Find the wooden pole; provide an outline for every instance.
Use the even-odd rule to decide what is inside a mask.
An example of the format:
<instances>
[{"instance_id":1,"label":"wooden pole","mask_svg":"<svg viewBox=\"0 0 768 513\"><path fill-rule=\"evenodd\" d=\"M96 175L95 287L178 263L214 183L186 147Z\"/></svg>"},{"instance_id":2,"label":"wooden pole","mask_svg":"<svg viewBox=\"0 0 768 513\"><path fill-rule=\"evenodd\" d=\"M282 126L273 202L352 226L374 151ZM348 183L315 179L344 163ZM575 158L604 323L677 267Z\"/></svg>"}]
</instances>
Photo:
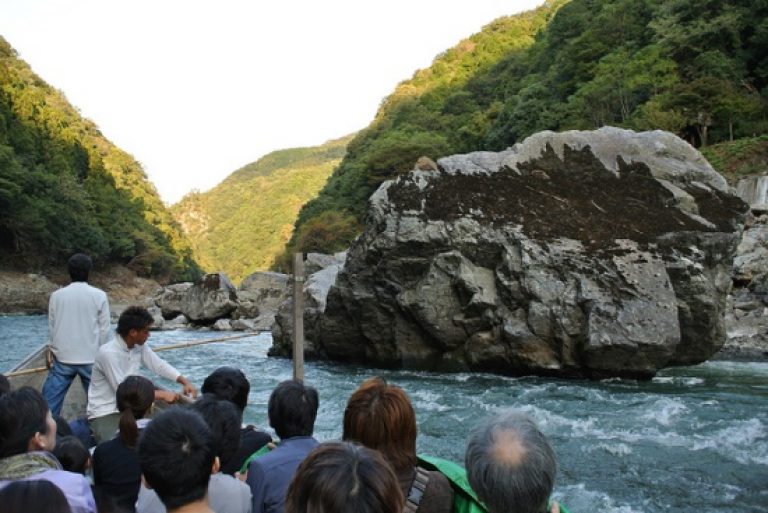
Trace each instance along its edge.
<instances>
[{"instance_id":1,"label":"wooden pole","mask_svg":"<svg viewBox=\"0 0 768 513\"><path fill-rule=\"evenodd\" d=\"M195 341L187 341L169 345L161 346L153 348L153 352L158 352L207 344L219 342L224 342L243 338L256 336L257 332L248 332L250 333ZM34 368L24 369L7 373L5 377L12 378L49 371L47 367L36 367Z\"/></svg>"},{"instance_id":2,"label":"wooden pole","mask_svg":"<svg viewBox=\"0 0 768 513\"><path fill-rule=\"evenodd\" d=\"M295 380L304 380L304 340L303 309L304 267L303 257L303 253L295 253L293 260L293 376Z\"/></svg>"}]
</instances>

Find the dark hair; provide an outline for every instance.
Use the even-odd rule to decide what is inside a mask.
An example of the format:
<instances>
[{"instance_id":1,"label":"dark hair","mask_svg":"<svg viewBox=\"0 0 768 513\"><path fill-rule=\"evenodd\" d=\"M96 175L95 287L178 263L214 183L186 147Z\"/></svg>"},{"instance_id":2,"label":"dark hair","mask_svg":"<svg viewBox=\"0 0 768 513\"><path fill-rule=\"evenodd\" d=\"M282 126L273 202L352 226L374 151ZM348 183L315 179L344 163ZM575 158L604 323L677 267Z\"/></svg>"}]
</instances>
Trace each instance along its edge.
<instances>
[{"instance_id":1,"label":"dark hair","mask_svg":"<svg viewBox=\"0 0 768 513\"><path fill-rule=\"evenodd\" d=\"M378 452L359 445L343 442L326 442L313 449L299 467L287 491L285 507L285 513L396 513L402 510L404 502L403 495L394 472L391 467Z\"/></svg>"},{"instance_id":2,"label":"dark hair","mask_svg":"<svg viewBox=\"0 0 768 513\"><path fill-rule=\"evenodd\" d=\"M383 379L376 377L365 380L350 397L344 413L342 439L355 441L380 452L398 472L416 466L416 444L417 430L415 413L407 394L399 387L387 384Z\"/></svg>"},{"instance_id":3,"label":"dark hair","mask_svg":"<svg viewBox=\"0 0 768 513\"><path fill-rule=\"evenodd\" d=\"M6 376L4 374L0 374L0 396L4 395L11 391L11 387L10 382Z\"/></svg>"},{"instance_id":4,"label":"dark hair","mask_svg":"<svg viewBox=\"0 0 768 513\"><path fill-rule=\"evenodd\" d=\"M39 391L30 387L23 387L17 390L12 391L0 397L0 458L21 454L27 452L30 440L38 433L48 434L47 416L49 409L47 403Z\"/></svg>"},{"instance_id":5,"label":"dark hair","mask_svg":"<svg viewBox=\"0 0 768 513\"><path fill-rule=\"evenodd\" d=\"M212 432L215 454L220 458L220 464L223 468L232 458L239 448L241 436L240 423L240 414L232 402L220 399L212 394L206 394L192 405L192 409L200 413Z\"/></svg>"},{"instance_id":6,"label":"dark hair","mask_svg":"<svg viewBox=\"0 0 768 513\"><path fill-rule=\"evenodd\" d=\"M174 509L205 498L215 456L211 431L201 416L196 412L177 407L172 407L154 418L144 431L138 446L138 455L142 473L147 482L155 491L168 510Z\"/></svg>"},{"instance_id":7,"label":"dark hair","mask_svg":"<svg viewBox=\"0 0 768 513\"><path fill-rule=\"evenodd\" d=\"M118 387L116 393L117 408L121 413L119 421L119 429L120 437L127 448L135 447L139 436L139 432L136 420L144 418L154 402L155 389L152 381L142 376L132 375L127 377Z\"/></svg>"},{"instance_id":8,"label":"dark hair","mask_svg":"<svg viewBox=\"0 0 768 513\"><path fill-rule=\"evenodd\" d=\"M90 453L79 438L69 435L58 439L55 447L53 453L62 465L63 469L68 471L82 474L86 473L90 457Z\"/></svg>"},{"instance_id":9,"label":"dark hair","mask_svg":"<svg viewBox=\"0 0 768 513\"><path fill-rule=\"evenodd\" d=\"M87 255L82 253L78 253L71 256L68 261L68 271L72 282L85 282L88 280L89 274L93 266L91 258Z\"/></svg>"},{"instance_id":10,"label":"dark hair","mask_svg":"<svg viewBox=\"0 0 768 513\"><path fill-rule=\"evenodd\" d=\"M297 436L312 436L319 403L318 394L314 388L306 386L299 380L288 380L282 382L273 390L268 403L268 414L270 425L281 439L285 439Z\"/></svg>"},{"instance_id":11,"label":"dark hair","mask_svg":"<svg viewBox=\"0 0 768 513\"><path fill-rule=\"evenodd\" d=\"M139 306L130 306L122 312L118 320L116 331L123 337L127 336L132 329L140 330L152 325L154 321L153 317L146 308Z\"/></svg>"},{"instance_id":12,"label":"dark hair","mask_svg":"<svg viewBox=\"0 0 768 513\"><path fill-rule=\"evenodd\" d=\"M64 493L61 489L50 481L43 479L35 479L31 480L15 480L0 490L0 501L3 513L27 513L34 512L57 513L71 513L71 509Z\"/></svg>"},{"instance_id":13,"label":"dark hair","mask_svg":"<svg viewBox=\"0 0 768 513\"><path fill-rule=\"evenodd\" d=\"M521 513L538 513L545 510L554 485L557 467L554 454L546 438L538 429L533 421L525 415L513 412L505 412L483 423L472 431L469 438L465 458L468 481L480 500L484 502L491 513L505 513L512 510Z\"/></svg>"},{"instance_id":14,"label":"dark hair","mask_svg":"<svg viewBox=\"0 0 768 513\"><path fill-rule=\"evenodd\" d=\"M217 369L204 380L201 390L203 394L212 394L221 399L230 401L236 405L240 412L241 417L247 404L248 396L250 389L250 385L248 380L242 371L233 367L225 366Z\"/></svg>"}]
</instances>

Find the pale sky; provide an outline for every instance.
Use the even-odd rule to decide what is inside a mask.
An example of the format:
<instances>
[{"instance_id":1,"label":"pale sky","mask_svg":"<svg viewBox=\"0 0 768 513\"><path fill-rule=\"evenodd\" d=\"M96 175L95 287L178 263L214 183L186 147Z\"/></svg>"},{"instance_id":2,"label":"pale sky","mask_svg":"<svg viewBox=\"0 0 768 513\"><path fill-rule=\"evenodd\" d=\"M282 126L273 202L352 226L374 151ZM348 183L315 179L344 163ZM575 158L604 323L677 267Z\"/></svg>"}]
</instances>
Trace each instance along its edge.
<instances>
[{"instance_id":1,"label":"pale sky","mask_svg":"<svg viewBox=\"0 0 768 513\"><path fill-rule=\"evenodd\" d=\"M208 190L239 168L272 151L292 147L317 145L367 127L381 102L400 81L410 78L416 69L428 67L436 55L472 35L494 19L533 8L544 0L393 0L373 2L362 0L216 0L0 0L0 33L43 80L65 93L69 101L98 126L106 137L139 160L165 202L171 205L192 189Z\"/></svg>"}]
</instances>

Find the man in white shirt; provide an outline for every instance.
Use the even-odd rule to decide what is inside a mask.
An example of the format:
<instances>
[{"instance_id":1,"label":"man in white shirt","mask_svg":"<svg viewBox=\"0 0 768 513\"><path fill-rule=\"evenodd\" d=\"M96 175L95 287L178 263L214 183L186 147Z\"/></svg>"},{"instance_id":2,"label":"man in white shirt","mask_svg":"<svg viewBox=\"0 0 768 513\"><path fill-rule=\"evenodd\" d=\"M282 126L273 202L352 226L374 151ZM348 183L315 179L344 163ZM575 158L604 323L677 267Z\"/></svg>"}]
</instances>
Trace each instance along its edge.
<instances>
[{"instance_id":1,"label":"man in white shirt","mask_svg":"<svg viewBox=\"0 0 768 513\"><path fill-rule=\"evenodd\" d=\"M150 347L145 345L153 319L147 309L137 306L131 306L122 313L118 321L115 338L99 348L93 368L91 384L88 393L87 417L97 443L111 439L117 430L119 417L116 401L116 391L119 384L128 376L138 374L142 364L158 375L181 384L185 395L197 396L197 389L175 368L155 354ZM164 390L155 390L155 398L170 403L180 400L180 394Z\"/></svg>"},{"instance_id":2,"label":"man in white shirt","mask_svg":"<svg viewBox=\"0 0 768 513\"><path fill-rule=\"evenodd\" d=\"M91 286L87 282L92 263L89 256L79 253L72 256L68 261L68 269L71 280L71 284L52 293L49 302L49 356L51 365L42 392L54 416L60 416L65 396L75 377L79 376L84 389L89 390L92 368L98 348L109 339L110 313L106 292Z\"/></svg>"}]
</instances>

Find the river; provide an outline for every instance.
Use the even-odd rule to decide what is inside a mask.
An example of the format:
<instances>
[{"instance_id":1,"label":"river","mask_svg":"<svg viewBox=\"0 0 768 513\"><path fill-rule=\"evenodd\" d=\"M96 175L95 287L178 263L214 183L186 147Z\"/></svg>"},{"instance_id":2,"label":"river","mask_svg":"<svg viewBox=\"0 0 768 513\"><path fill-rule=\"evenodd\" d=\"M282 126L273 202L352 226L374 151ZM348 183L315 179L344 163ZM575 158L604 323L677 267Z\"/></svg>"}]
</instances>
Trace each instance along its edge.
<instances>
[{"instance_id":1,"label":"river","mask_svg":"<svg viewBox=\"0 0 768 513\"><path fill-rule=\"evenodd\" d=\"M377 374L406 389L414 404L419 422L418 451L462 462L466 435L476 419L508 407L530 413L551 441L560 462L555 497L565 503L573 513L729 512L768 512L768 363L717 362L665 370L650 382L611 380L597 382L534 378L511 378L485 374L445 374L425 372L378 370L320 362L307 362L305 380L320 391L320 405L315 434L319 440L339 439L345 402L360 381ZM280 381L291 377L291 361L265 357L272 340L268 333L243 339L166 352L162 355L199 386L206 375L220 365L240 366L252 382L246 421L265 428L267 402L271 390ZM0 370L6 370L46 340L46 316L0 317ZM157 345L222 335L212 331L153 332L149 343ZM165 383L174 390L179 385Z\"/></svg>"}]
</instances>

